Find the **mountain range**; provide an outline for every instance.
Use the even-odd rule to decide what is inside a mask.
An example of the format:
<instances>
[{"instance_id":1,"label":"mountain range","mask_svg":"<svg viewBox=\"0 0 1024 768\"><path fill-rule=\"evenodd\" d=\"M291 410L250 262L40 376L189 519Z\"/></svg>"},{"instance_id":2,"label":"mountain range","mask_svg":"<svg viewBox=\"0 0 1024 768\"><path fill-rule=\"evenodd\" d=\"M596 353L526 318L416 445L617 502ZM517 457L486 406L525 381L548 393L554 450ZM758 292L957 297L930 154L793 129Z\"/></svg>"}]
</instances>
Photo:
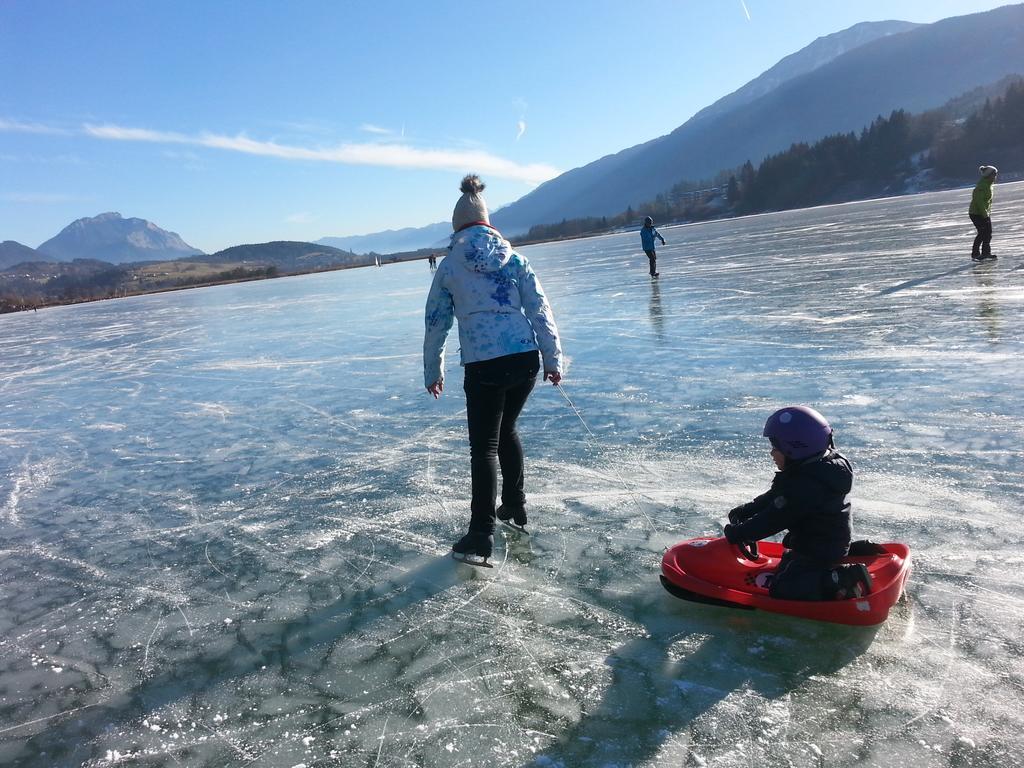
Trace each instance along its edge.
<instances>
[{"instance_id":1,"label":"mountain range","mask_svg":"<svg viewBox=\"0 0 1024 768\"><path fill-rule=\"evenodd\" d=\"M830 134L861 130L877 117L898 109L917 112L935 108L975 88L987 86L1013 74L1024 74L1024 5L1018 4L923 25L900 21L866 22L821 38L784 59L758 77L699 112L669 134L604 157L556 177L491 215L492 222L507 236L523 235L531 226L585 216L613 215L652 199L683 181L700 182L749 161L756 163L799 142L812 142ZM323 238L322 243L346 242L353 250L386 252L394 233L384 232L349 238ZM402 230L402 248L435 247L438 232L449 233L446 221L416 230Z\"/></svg>"},{"instance_id":2,"label":"mountain range","mask_svg":"<svg viewBox=\"0 0 1024 768\"><path fill-rule=\"evenodd\" d=\"M788 81L817 69L849 51L880 38L908 31L922 25L903 21L861 22L839 32L820 37L802 49L787 56L753 80L698 112L691 119L692 123L712 119L748 104L773 91Z\"/></svg>"},{"instance_id":3,"label":"mountain range","mask_svg":"<svg viewBox=\"0 0 1024 768\"><path fill-rule=\"evenodd\" d=\"M0 271L14 265L25 262L32 262L41 261L46 258L40 254L36 250L15 241L8 240L0 243Z\"/></svg>"},{"instance_id":4,"label":"mountain range","mask_svg":"<svg viewBox=\"0 0 1024 768\"><path fill-rule=\"evenodd\" d=\"M813 141L830 134L860 130L876 117L900 108L914 113L934 108L977 86L992 83L1012 73L1024 73L1024 5L1015 5L893 32L887 25L867 30L851 27L831 42L836 43L856 33L875 31L876 38L844 52L842 43L832 46L839 55L815 68L784 80L758 97L756 89L737 99L734 93L694 117L669 134L596 161L555 178L497 213L492 220L505 234L518 234L538 223L548 223L579 216L612 214L653 198L683 180L697 181L750 160L754 163L797 142Z\"/></svg>"},{"instance_id":5,"label":"mountain range","mask_svg":"<svg viewBox=\"0 0 1024 768\"><path fill-rule=\"evenodd\" d=\"M274 241L267 243L233 246L210 255L191 257L188 261L201 261L208 264L231 263L262 264L275 267L283 273L300 273L341 267L360 266L372 263L372 259L344 250L320 244L292 241Z\"/></svg>"},{"instance_id":6,"label":"mountain range","mask_svg":"<svg viewBox=\"0 0 1024 768\"><path fill-rule=\"evenodd\" d=\"M435 247L441 249L447 246L452 229L450 222L442 222L419 228L406 228L395 230L388 230L372 234L341 237L327 237L319 239L317 243L364 254L374 252L383 254L415 250L426 247Z\"/></svg>"},{"instance_id":7,"label":"mountain range","mask_svg":"<svg viewBox=\"0 0 1024 768\"><path fill-rule=\"evenodd\" d=\"M45 258L56 261L68 261L78 258L96 259L115 264L132 262L172 260L195 255L202 255L202 251L189 245L176 233L167 231L144 219L136 218L124 218L117 212L107 212L94 217L79 219L67 226L59 233L39 246L36 251Z\"/></svg>"},{"instance_id":8,"label":"mountain range","mask_svg":"<svg viewBox=\"0 0 1024 768\"><path fill-rule=\"evenodd\" d=\"M14 273L23 278L36 279L64 275L88 276L107 270L118 270L127 274L158 262L164 264L174 263L185 273L193 273L202 266L201 274L230 267L247 269L273 267L278 274L291 274L374 264L373 258L321 244L287 241L234 246L208 255L187 245L178 236L142 219L123 219L116 212L78 220L46 243L48 250L30 248L14 241L0 242L0 272ZM67 258L57 258L52 255L55 250ZM93 258L90 251L107 258ZM75 246L82 243L87 245L79 251ZM17 278L7 274L8 280Z\"/></svg>"},{"instance_id":9,"label":"mountain range","mask_svg":"<svg viewBox=\"0 0 1024 768\"><path fill-rule=\"evenodd\" d=\"M491 213L491 221L508 236L524 235L532 226L587 216L612 216L670 191L677 183L707 181L750 160L755 165L770 154L781 152L797 142L813 142L827 135L860 131L877 117L895 110L925 111L1024 71L1024 3L922 25L899 21L866 22L821 38L784 59L742 87L700 111L670 133L575 168L543 184L519 200ZM21 262L90 259L116 264L204 257L203 252L151 222L110 212L77 220L34 250L13 241L0 242L0 270ZM385 254L444 247L451 228L447 221L420 228L408 228L355 236L322 238L315 244L264 243L287 264L345 261L349 252Z\"/></svg>"}]
</instances>

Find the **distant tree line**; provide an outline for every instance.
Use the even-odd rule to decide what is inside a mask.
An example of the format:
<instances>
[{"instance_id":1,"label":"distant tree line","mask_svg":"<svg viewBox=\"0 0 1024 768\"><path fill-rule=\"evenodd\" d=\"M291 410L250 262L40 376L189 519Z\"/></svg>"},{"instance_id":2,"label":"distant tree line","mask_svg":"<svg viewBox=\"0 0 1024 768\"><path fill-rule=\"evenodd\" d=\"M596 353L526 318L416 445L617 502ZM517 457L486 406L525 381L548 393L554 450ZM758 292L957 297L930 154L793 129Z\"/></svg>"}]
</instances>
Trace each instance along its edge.
<instances>
[{"instance_id":1,"label":"distant tree line","mask_svg":"<svg viewBox=\"0 0 1024 768\"><path fill-rule=\"evenodd\" d=\"M128 273L128 269L108 265L98 269L92 269L73 263L67 272L42 280L37 280L27 276L3 275L3 281L0 287L0 312L8 312L55 304L73 303L113 297L120 290Z\"/></svg>"},{"instance_id":2,"label":"distant tree line","mask_svg":"<svg viewBox=\"0 0 1024 768\"><path fill-rule=\"evenodd\" d=\"M964 178L965 172L972 175L980 164L995 164L1003 173L1024 171L1024 81L1019 80L1010 85L1002 96L986 101L982 107L964 120L951 125L942 126L937 132L931 151L931 164L940 175L953 178Z\"/></svg>"},{"instance_id":3,"label":"distant tree line","mask_svg":"<svg viewBox=\"0 0 1024 768\"><path fill-rule=\"evenodd\" d=\"M275 265L264 267L251 268L239 267L211 274L187 277L180 277L165 281L153 287L180 287L236 281L273 278L278 276L279 270Z\"/></svg>"},{"instance_id":4,"label":"distant tree line","mask_svg":"<svg viewBox=\"0 0 1024 768\"><path fill-rule=\"evenodd\" d=\"M70 274L63 274L50 278L42 285L41 290L45 296L54 297L62 301L84 301L111 297L120 289L129 270L117 267L112 267L88 275Z\"/></svg>"},{"instance_id":5,"label":"distant tree line","mask_svg":"<svg viewBox=\"0 0 1024 768\"><path fill-rule=\"evenodd\" d=\"M928 148L931 139L928 121L913 118L902 110L895 110L888 118L878 117L858 136L854 133L831 135L811 145L804 143L793 144L787 151L766 157L755 171L748 161L729 181L729 201L737 213L754 213L769 210L782 210L871 195L884 191L899 191L892 187L914 172L912 156Z\"/></svg>"},{"instance_id":6,"label":"distant tree line","mask_svg":"<svg viewBox=\"0 0 1024 768\"><path fill-rule=\"evenodd\" d=\"M975 179L980 164L995 164L1003 174L1024 172L1024 80L1011 79L1000 97L990 98L965 117L958 117L949 107L914 115L898 109L886 117L880 116L859 133L832 134L814 143L795 143L788 150L766 157L756 168L748 161L733 171L723 171L716 178L699 182L682 181L665 194L614 216L566 219L559 223L534 226L520 242L573 237L637 225L642 216L651 215L659 222L698 221L716 217L790 209L907 191L907 180L925 168L948 183L936 186L950 186Z\"/></svg>"},{"instance_id":7,"label":"distant tree line","mask_svg":"<svg viewBox=\"0 0 1024 768\"><path fill-rule=\"evenodd\" d=\"M267 279L290 274L304 274L372 265L378 259L380 264L427 258L434 250L428 249L386 255L358 255L332 247L300 242L278 241L264 244L236 246L211 255L185 258L156 264L151 262L119 265L92 259L76 259L70 262L48 262L24 263L0 272L0 313L183 288L247 280ZM253 266L236 266L237 261L249 262ZM209 272L218 265L222 267L221 271Z\"/></svg>"},{"instance_id":8,"label":"distant tree line","mask_svg":"<svg viewBox=\"0 0 1024 768\"><path fill-rule=\"evenodd\" d=\"M654 199L611 216L565 219L559 223L534 226L518 243L574 237L640 225L643 216L652 215L658 223L692 221L800 207L905 192L909 179L926 171L940 178L936 188L975 180L978 164L995 164L1004 175L1024 172L1024 81L1017 77L966 95L940 109L914 115L896 109L887 117L880 116L858 134L852 132L828 136L814 143L795 143L787 150L767 157L755 168L750 161L710 179L680 182ZM373 263L373 256L360 256L324 246L287 242L235 247L212 256L178 261L222 260L260 257L270 246L278 266L239 267L201 276L172 274L163 279L143 274L134 268L87 260L64 264L59 275L0 272L0 313L42 306L85 301L170 288L275 277L279 274L316 271ZM388 262L423 257L428 250L388 256ZM997 94L979 103L986 93Z\"/></svg>"},{"instance_id":9,"label":"distant tree line","mask_svg":"<svg viewBox=\"0 0 1024 768\"><path fill-rule=\"evenodd\" d=\"M264 267L239 267L211 274L184 277L178 276L161 279L139 279L135 270L129 267L112 266L83 274L80 270L59 274L41 282L25 277L5 277L0 292L0 313L17 311L51 305L76 303L116 297L134 293L157 291L174 288L278 277L279 267L272 265Z\"/></svg>"},{"instance_id":10,"label":"distant tree line","mask_svg":"<svg viewBox=\"0 0 1024 768\"><path fill-rule=\"evenodd\" d=\"M678 182L668 193L657 195L655 199L643 204L636 209L631 206L615 216L587 217L564 219L559 223L544 225L533 225L526 235L515 239L517 244L570 238L610 231L636 225L644 217L650 215L658 221L699 221L714 218L722 214L722 206L715 202L725 190L730 176L729 172L723 172L713 179Z\"/></svg>"}]
</instances>

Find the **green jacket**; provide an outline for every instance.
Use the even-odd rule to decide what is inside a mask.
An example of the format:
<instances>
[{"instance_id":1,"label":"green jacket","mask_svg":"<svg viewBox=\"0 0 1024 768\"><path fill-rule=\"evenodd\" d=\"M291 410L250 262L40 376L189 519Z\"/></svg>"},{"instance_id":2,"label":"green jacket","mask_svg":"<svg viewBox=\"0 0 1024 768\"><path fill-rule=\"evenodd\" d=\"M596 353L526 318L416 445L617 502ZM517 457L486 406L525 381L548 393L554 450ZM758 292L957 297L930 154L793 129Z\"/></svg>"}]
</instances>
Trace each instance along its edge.
<instances>
[{"instance_id":1,"label":"green jacket","mask_svg":"<svg viewBox=\"0 0 1024 768\"><path fill-rule=\"evenodd\" d=\"M969 210L969 214L990 217L991 206L993 197L993 180L990 176L979 180L973 192Z\"/></svg>"}]
</instances>

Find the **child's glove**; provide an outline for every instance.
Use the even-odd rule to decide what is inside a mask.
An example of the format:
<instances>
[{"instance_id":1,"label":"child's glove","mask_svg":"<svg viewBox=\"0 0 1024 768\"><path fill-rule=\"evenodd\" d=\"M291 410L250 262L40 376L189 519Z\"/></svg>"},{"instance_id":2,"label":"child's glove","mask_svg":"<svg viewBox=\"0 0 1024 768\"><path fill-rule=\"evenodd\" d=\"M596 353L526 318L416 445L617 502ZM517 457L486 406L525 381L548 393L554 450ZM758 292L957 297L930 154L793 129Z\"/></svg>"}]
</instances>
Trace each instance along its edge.
<instances>
[{"instance_id":1,"label":"child's glove","mask_svg":"<svg viewBox=\"0 0 1024 768\"><path fill-rule=\"evenodd\" d=\"M848 552L848 556L871 556L889 554L885 548L878 544L869 540L858 540L851 543Z\"/></svg>"},{"instance_id":2,"label":"child's glove","mask_svg":"<svg viewBox=\"0 0 1024 768\"><path fill-rule=\"evenodd\" d=\"M735 525L744 521L750 517L750 515L746 513L746 505L741 505L734 508L728 513L729 522Z\"/></svg>"},{"instance_id":3,"label":"child's glove","mask_svg":"<svg viewBox=\"0 0 1024 768\"><path fill-rule=\"evenodd\" d=\"M730 524L726 524L723 532L725 537L730 544L739 544L742 540L736 533L736 527Z\"/></svg>"}]
</instances>

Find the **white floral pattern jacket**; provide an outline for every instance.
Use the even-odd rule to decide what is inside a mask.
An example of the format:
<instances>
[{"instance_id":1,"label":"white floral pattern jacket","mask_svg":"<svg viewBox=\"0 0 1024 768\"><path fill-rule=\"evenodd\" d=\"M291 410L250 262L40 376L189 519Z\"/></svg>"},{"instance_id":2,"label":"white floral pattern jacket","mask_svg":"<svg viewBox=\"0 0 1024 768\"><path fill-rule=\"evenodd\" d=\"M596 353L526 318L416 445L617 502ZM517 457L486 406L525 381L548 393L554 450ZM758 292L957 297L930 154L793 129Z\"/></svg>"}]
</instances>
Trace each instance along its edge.
<instances>
[{"instance_id":1,"label":"white floral pattern jacket","mask_svg":"<svg viewBox=\"0 0 1024 768\"><path fill-rule=\"evenodd\" d=\"M438 266L427 300L425 314L424 361L425 387L443 379L445 342L454 320L458 318L461 364L491 359L506 355L541 349L544 371L562 372L562 353L554 317L541 286L527 259L513 250L511 244L496 230L486 225L474 225L452 235L448 256Z\"/></svg>"}]
</instances>

